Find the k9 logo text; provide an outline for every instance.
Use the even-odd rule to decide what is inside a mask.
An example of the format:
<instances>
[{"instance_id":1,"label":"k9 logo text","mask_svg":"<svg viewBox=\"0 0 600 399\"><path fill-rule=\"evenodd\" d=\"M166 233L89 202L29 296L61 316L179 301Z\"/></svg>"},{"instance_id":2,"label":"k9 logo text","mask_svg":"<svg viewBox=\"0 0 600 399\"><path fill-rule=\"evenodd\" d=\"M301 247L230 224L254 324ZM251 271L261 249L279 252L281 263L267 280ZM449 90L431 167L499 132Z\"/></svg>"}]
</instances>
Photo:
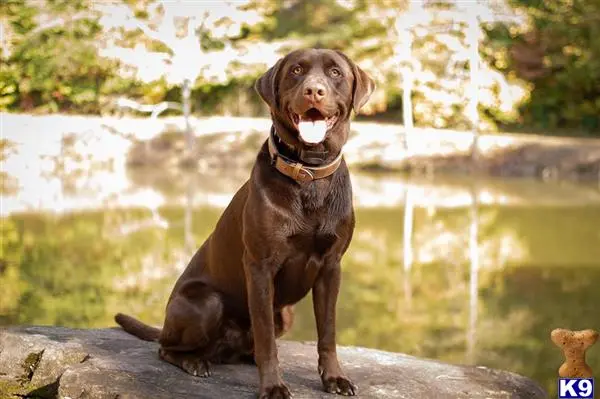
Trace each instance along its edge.
<instances>
[{"instance_id":1,"label":"k9 logo text","mask_svg":"<svg viewBox=\"0 0 600 399\"><path fill-rule=\"evenodd\" d=\"M593 399L594 395L594 378L560 378L558 381L558 399Z\"/></svg>"}]
</instances>

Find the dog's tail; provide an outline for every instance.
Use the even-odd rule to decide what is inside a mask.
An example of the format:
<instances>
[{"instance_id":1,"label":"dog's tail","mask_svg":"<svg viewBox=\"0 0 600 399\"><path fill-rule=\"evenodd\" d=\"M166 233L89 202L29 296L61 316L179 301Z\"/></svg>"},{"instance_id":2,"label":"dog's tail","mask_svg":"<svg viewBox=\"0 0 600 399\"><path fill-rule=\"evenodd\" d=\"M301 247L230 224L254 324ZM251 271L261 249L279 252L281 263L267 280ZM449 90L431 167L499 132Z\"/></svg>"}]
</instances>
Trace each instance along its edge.
<instances>
[{"instance_id":1,"label":"dog's tail","mask_svg":"<svg viewBox=\"0 0 600 399\"><path fill-rule=\"evenodd\" d=\"M157 341L159 338L161 333L161 329L150 326L130 316L121 313L115 314L115 322L121 326L125 331L143 340L148 341Z\"/></svg>"}]
</instances>

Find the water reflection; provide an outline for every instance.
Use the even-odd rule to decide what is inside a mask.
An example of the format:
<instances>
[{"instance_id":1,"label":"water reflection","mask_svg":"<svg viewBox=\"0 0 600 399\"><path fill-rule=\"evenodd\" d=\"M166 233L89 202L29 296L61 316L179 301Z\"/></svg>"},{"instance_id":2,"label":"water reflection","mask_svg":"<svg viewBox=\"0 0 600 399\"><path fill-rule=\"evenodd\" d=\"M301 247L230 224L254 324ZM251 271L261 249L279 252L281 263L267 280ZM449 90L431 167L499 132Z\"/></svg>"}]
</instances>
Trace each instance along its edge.
<instances>
[{"instance_id":1,"label":"water reflection","mask_svg":"<svg viewBox=\"0 0 600 399\"><path fill-rule=\"evenodd\" d=\"M413 191L409 186L405 191L404 205L403 230L404 235L403 240L403 277L404 295L407 309L410 309L412 300L412 288L410 280L410 276L413 262L413 247L412 243L413 231L413 223L414 208Z\"/></svg>"},{"instance_id":2,"label":"water reflection","mask_svg":"<svg viewBox=\"0 0 600 399\"><path fill-rule=\"evenodd\" d=\"M343 264L343 283L339 301L339 339L342 344L367 346L460 363L480 364L509 370L533 377L553 391L560 354L547 338L554 327L600 329L596 306L600 301L600 194L595 187L514 181L442 179L412 179L401 176L372 176L354 172L353 181L356 194L357 232ZM24 199L3 195L10 205L2 221L0 324L24 323L92 327L112 325L112 313L125 309L154 324L161 324L166 300L174 282L196 247L208 236L228 200L248 171L223 176L181 175L175 178L167 173L129 171L122 190L90 197L82 191L73 190L58 197L68 199L57 214L53 197L47 200L42 193ZM289 339L316 339L310 297L298 305L297 320ZM598 349L590 350L590 365L600 370ZM35 210L28 210L35 202L39 205ZM68 187L89 187L85 184Z\"/></svg>"},{"instance_id":3,"label":"water reflection","mask_svg":"<svg viewBox=\"0 0 600 399\"><path fill-rule=\"evenodd\" d=\"M475 363L476 329L478 310L479 291L478 287L479 281L479 248L478 241L479 235L478 196L476 190L470 188L471 198L469 232L469 253L470 267L469 290L469 323L467 331L467 337L466 362L471 364Z\"/></svg>"},{"instance_id":4,"label":"water reflection","mask_svg":"<svg viewBox=\"0 0 600 399\"><path fill-rule=\"evenodd\" d=\"M185 252L189 253L190 255L194 253L195 249L195 244L193 239L192 228L192 219L194 203L195 183L192 178L188 185L186 192L185 214L184 229L184 234Z\"/></svg>"}]
</instances>

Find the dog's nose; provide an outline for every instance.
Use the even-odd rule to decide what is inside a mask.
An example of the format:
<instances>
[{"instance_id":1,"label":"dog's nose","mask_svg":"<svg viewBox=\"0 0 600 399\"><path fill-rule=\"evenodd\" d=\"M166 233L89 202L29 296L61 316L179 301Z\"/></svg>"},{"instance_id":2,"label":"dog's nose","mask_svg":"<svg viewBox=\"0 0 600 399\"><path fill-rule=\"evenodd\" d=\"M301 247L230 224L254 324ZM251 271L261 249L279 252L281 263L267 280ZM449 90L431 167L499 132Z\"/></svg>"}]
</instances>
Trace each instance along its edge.
<instances>
[{"instance_id":1,"label":"dog's nose","mask_svg":"<svg viewBox=\"0 0 600 399\"><path fill-rule=\"evenodd\" d=\"M326 88L323 84L319 83L313 83L308 85L304 89L303 94L306 99L312 102L318 102L322 101L327 94Z\"/></svg>"}]
</instances>

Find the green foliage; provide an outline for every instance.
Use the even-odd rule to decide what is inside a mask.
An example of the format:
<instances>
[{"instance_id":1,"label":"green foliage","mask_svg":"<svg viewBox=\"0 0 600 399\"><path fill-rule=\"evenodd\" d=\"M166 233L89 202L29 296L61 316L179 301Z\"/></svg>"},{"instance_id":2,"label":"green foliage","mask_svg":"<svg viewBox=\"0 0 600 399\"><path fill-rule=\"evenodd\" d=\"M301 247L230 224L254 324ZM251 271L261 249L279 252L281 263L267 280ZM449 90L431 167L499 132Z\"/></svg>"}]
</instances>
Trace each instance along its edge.
<instances>
[{"instance_id":1,"label":"green foliage","mask_svg":"<svg viewBox=\"0 0 600 399\"><path fill-rule=\"evenodd\" d=\"M511 9L522 11L528 22L523 27L504 22L482 24L485 35L481 43L483 81L480 110L484 128L507 127L514 130L535 129L544 133L550 129L600 132L600 60L600 2L589 0L562 0L554 2L525 0L507 0ZM126 73L121 62L99 56L99 48L108 41L128 50L140 45L149 51L182 60L167 43L146 35L143 29L103 26L98 18L102 12L85 1L42 0L38 1L8 0L2 3L3 25L7 38L0 54L0 109L44 112L65 111L88 113L103 113L114 96L125 95L149 103L179 99L180 85L161 78L144 84ZM225 34L217 31L232 22L227 16L195 31L201 51L208 57L217 56L222 49L250 46L258 42L281 42L282 52L299 47L325 47L343 50L375 76L379 88L364 111L376 117L401 121L402 76L397 51L401 41L393 26L409 5L405 0L348 1L332 0L251 0L239 8L258 12L263 18L257 23L245 23L237 33ZM470 126L464 112L468 97L466 23L450 23L458 11L456 0L428 2L424 9L429 16L409 28L413 35L412 54L416 77L413 98L415 123L421 126L464 128ZM237 65L221 83L205 79L199 70L193 93L193 109L202 114L254 115L265 112L250 87L258 69ZM149 26L162 17L154 0L123 0L138 20ZM44 29L45 24L58 18L65 20ZM185 32L184 23L177 30Z\"/></svg>"},{"instance_id":2,"label":"green foliage","mask_svg":"<svg viewBox=\"0 0 600 399\"><path fill-rule=\"evenodd\" d=\"M19 109L25 111L37 110L43 112L70 111L87 113L98 112L101 98L107 91L104 84L115 80L112 70L116 67L116 62L99 57L95 43L103 32L92 14L86 15L86 2L49 0L45 2L29 2L22 0L10 0L4 6L7 22L6 28L11 30L10 50L8 54L3 53L1 62L6 63L7 67L2 69L0 76L0 109ZM64 23L51 23L62 18ZM115 89L109 87L109 92Z\"/></svg>"},{"instance_id":3,"label":"green foliage","mask_svg":"<svg viewBox=\"0 0 600 399\"><path fill-rule=\"evenodd\" d=\"M362 3L351 9L341 6L337 0L281 1L273 2L271 9L267 13L267 21L254 28L263 40L273 40L289 38L299 39L308 47L322 47L344 49L349 49L355 38L364 38L370 35L386 33L382 24L361 26L357 17L365 11L366 5Z\"/></svg>"},{"instance_id":4,"label":"green foliage","mask_svg":"<svg viewBox=\"0 0 600 399\"><path fill-rule=\"evenodd\" d=\"M203 115L228 114L235 116L256 116L261 115L264 111L263 103L255 92L254 87L255 76L250 76L246 77L233 79L226 83L206 83L198 82L192 92L192 98L196 113Z\"/></svg>"},{"instance_id":5,"label":"green foliage","mask_svg":"<svg viewBox=\"0 0 600 399\"><path fill-rule=\"evenodd\" d=\"M600 34L600 5L599 1L575 0L540 1L524 0L511 0L512 5L527 15L530 21L528 29L509 29L505 26L495 26L488 31L490 41L493 45L510 49L510 54L501 53L496 56L496 62L500 70L508 74L513 73L530 82L534 85L530 98L521 108L521 118L515 122L542 129L579 129L600 132L600 42L597 38Z\"/></svg>"}]
</instances>

